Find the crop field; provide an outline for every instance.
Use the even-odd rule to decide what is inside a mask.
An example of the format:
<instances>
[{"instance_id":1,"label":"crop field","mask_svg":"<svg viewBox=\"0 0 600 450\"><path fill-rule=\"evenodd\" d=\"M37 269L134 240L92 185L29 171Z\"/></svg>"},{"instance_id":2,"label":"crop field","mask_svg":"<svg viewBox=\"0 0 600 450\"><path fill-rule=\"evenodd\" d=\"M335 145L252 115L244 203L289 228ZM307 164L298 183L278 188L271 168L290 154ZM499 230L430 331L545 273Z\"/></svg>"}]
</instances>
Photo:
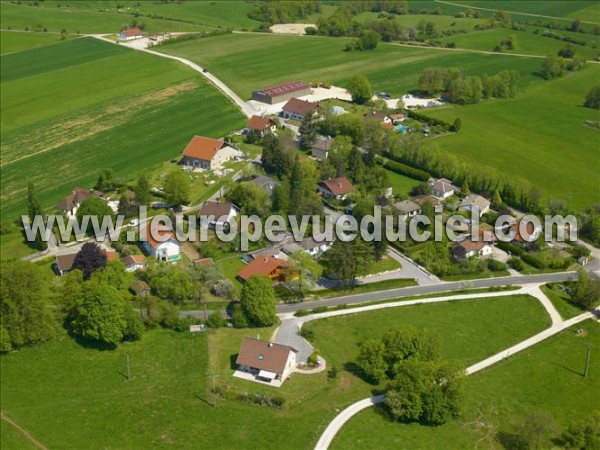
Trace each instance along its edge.
<instances>
[{"instance_id":1,"label":"crop field","mask_svg":"<svg viewBox=\"0 0 600 450\"><path fill-rule=\"evenodd\" d=\"M600 343L600 326L592 321L587 321L529 349L491 368L467 378L465 384L465 404L463 413L458 420L438 427L429 427L394 423L385 416L380 408L370 408L358 414L347 423L333 442L332 449L343 449L352 447L369 448L395 447L432 449L447 448L474 448L479 440L479 448L502 448L493 433L485 440L486 428L473 426L477 420L499 431L510 431L510 427L519 423L520 419L527 414L542 411L547 412L557 424L559 432L572 423L586 417L597 409L600 399L597 387L600 382L600 364L591 364L589 377L585 380L583 373L587 345L592 344L596 349ZM582 337L575 334L576 328L583 328L587 333Z\"/></svg>"},{"instance_id":2,"label":"crop field","mask_svg":"<svg viewBox=\"0 0 600 450\"><path fill-rule=\"evenodd\" d=\"M37 47L60 43L62 42L60 35L52 34L29 32L12 32L2 31L0 34L0 54L4 55L6 54ZM65 39L70 39L75 36L69 35Z\"/></svg>"},{"instance_id":3,"label":"crop field","mask_svg":"<svg viewBox=\"0 0 600 450\"><path fill-rule=\"evenodd\" d=\"M600 161L598 157L598 130L585 125L585 120L598 121L598 114L595 110L581 107L586 94L598 82L600 67L589 65L584 70L557 80L541 82L531 86L514 99L483 102L475 105L446 107L435 110L427 110L427 114L437 118L450 119L461 117L463 124L461 132L436 139L436 143L443 149L460 156L465 160L527 179L549 197L562 199L575 209L583 209L600 201L600 181L597 176L600 170Z\"/></svg>"},{"instance_id":4,"label":"crop field","mask_svg":"<svg viewBox=\"0 0 600 450\"><path fill-rule=\"evenodd\" d=\"M3 56L1 77L2 103L2 164L0 168L2 180L2 220L15 219L23 210L27 182L34 182L44 208L51 206L76 186L92 186L100 169L113 167L118 177L132 178L142 171L178 155L194 133L217 138L244 124L244 118L233 105L199 76L180 64L92 39L86 38Z\"/></svg>"},{"instance_id":5,"label":"crop field","mask_svg":"<svg viewBox=\"0 0 600 450\"><path fill-rule=\"evenodd\" d=\"M355 357L355 340L380 336L383 331L396 326L409 325L424 327L439 333L444 343L444 356L467 361L472 361L494 353L546 326L548 320L539 304L528 297L508 297L429 306L414 306L315 322L311 325L316 331L317 347L341 369L337 379L327 381L325 373L309 376L294 375L279 389L275 390L231 377L231 362L244 336L267 338L273 333L273 328L237 330L224 328L197 335L159 330L150 330L141 341L120 345L115 351L102 351L82 345L67 337L39 346L3 355L0 368L2 377L1 410L49 448L83 448L96 447L143 448L187 447L194 442L210 442L212 448L243 448L251 441L256 447L305 449L314 444L327 424L341 408L369 394L372 387L340 364ZM216 408L212 407L208 373L217 373L216 384L235 386L238 392L259 392L282 396L287 400L282 410L219 399ZM2 447L13 448L20 435L2 433ZM350 345L339 339L328 340L328 336L343 333L348 336ZM131 381L125 379L127 353L131 359ZM363 319L360 336L344 325L358 324ZM476 347L469 349L475 337Z\"/></svg>"},{"instance_id":6,"label":"crop field","mask_svg":"<svg viewBox=\"0 0 600 450\"><path fill-rule=\"evenodd\" d=\"M313 37L300 37L264 34L231 34L184 42L161 48L164 52L187 58L208 68L244 98L249 98L253 90L293 79L300 79L308 81L327 81L341 86L352 74L364 74L369 78L376 90L384 90L395 95L401 95L418 87L418 75L424 68L433 66L446 67L459 66L469 74L481 75L485 73L491 74L508 69L519 70L523 76L522 85L526 86L537 78L533 74L539 67L540 62L533 58L524 58L502 55L488 55L442 49L409 47L392 44L381 44L375 52L343 52L347 40L343 38Z\"/></svg>"}]
</instances>

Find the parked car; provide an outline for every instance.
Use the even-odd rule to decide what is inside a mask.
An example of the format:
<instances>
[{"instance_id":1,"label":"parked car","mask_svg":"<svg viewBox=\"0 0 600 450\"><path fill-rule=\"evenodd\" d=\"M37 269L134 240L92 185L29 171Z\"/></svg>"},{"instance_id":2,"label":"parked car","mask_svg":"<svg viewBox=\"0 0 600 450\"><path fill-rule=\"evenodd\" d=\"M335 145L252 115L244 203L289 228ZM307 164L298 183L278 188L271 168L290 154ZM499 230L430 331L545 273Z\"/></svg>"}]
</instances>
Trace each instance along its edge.
<instances>
[{"instance_id":1,"label":"parked car","mask_svg":"<svg viewBox=\"0 0 600 450\"><path fill-rule=\"evenodd\" d=\"M384 92L380 92L375 95L380 99L387 100L391 100L392 98L392 96L388 93Z\"/></svg>"}]
</instances>

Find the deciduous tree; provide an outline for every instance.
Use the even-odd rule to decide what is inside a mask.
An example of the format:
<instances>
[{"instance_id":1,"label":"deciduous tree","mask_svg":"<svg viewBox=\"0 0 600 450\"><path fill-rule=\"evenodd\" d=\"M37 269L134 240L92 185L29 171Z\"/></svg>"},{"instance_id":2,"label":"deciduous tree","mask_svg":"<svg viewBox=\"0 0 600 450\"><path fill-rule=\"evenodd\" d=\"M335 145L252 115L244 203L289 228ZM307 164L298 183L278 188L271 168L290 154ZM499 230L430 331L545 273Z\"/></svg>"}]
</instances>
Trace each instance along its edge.
<instances>
[{"instance_id":1,"label":"deciduous tree","mask_svg":"<svg viewBox=\"0 0 600 450\"><path fill-rule=\"evenodd\" d=\"M273 325L276 321L276 298L274 289L269 278L262 276L254 275L249 278L244 285L241 291L240 304L250 324L260 327Z\"/></svg>"},{"instance_id":2,"label":"deciduous tree","mask_svg":"<svg viewBox=\"0 0 600 450\"><path fill-rule=\"evenodd\" d=\"M103 268L106 267L107 261L106 253L96 244L92 242L86 242L82 247L75 257L72 268L80 270L83 274L85 280L89 279L94 272Z\"/></svg>"}]
</instances>

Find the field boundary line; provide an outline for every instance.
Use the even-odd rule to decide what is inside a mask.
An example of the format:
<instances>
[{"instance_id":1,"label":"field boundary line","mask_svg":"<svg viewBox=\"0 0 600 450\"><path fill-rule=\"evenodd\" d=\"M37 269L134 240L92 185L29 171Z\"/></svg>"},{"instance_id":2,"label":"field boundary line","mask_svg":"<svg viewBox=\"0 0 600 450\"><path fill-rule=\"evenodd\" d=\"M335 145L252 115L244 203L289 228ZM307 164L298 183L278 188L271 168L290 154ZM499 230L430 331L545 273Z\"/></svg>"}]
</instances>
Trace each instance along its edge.
<instances>
[{"instance_id":1,"label":"field boundary line","mask_svg":"<svg viewBox=\"0 0 600 450\"><path fill-rule=\"evenodd\" d=\"M41 443L28 431L17 423L2 411L0 411L0 418L10 425L15 429L22 435L31 443L36 447L42 450L48 450L48 448Z\"/></svg>"}]
</instances>

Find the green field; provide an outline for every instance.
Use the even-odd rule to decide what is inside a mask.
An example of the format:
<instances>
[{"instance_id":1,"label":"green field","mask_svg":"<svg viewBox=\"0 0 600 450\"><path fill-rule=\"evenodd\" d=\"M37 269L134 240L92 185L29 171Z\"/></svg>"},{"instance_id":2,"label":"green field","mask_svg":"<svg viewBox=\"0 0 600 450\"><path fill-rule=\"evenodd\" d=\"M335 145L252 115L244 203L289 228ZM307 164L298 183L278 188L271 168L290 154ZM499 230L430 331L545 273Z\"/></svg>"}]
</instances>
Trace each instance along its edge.
<instances>
[{"instance_id":1,"label":"green field","mask_svg":"<svg viewBox=\"0 0 600 450\"><path fill-rule=\"evenodd\" d=\"M34 182L44 207L50 207L77 185L92 186L100 169L112 167L120 178L131 179L139 173L178 155L194 133L218 138L244 124L244 118L232 104L198 75L181 64L92 39L86 38L3 56L1 60L2 166L2 220L13 219L22 212L27 182Z\"/></svg>"},{"instance_id":2,"label":"green field","mask_svg":"<svg viewBox=\"0 0 600 450\"><path fill-rule=\"evenodd\" d=\"M521 418L529 413L541 411L549 413L559 427L559 432L570 424L585 417L598 408L600 401L600 365L597 360L592 360L589 379L583 378L582 373L585 364L586 346L591 343L596 349L600 344L600 327L595 323L588 321L564 332L517 355L511 359L467 378L464 413L458 420L439 427L428 427L393 423L385 416L380 408L370 408L351 419L334 441L332 447L337 449L354 448L372 449L383 448L420 448L424 449L457 448L474 448L476 443L484 437L484 431L474 426L474 421L478 420L489 425L496 424L497 431L510 431L511 426L519 423ZM492 433L491 439L479 442L479 448L503 448ZM587 335L579 338L574 331L580 327L587 330Z\"/></svg>"},{"instance_id":3,"label":"green field","mask_svg":"<svg viewBox=\"0 0 600 450\"><path fill-rule=\"evenodd\" d=\"M422 182L388 170L387 173L389 181L389 185L393 190L393 195L408 196L413 187L420 185Z\"/></svg>"},{"instance_id":4,"label":"green field","mask_svg":"<svg viewBox=\"0 0 600 450\"><path fill-rule=\"evenodd\" d=\"M583 209L600 201L600 191L598 147L599 131L584 124L586 120L598 121L598 112L581 106L588 91L599 81L600 67L591 65L580 72L552 81L536 83L525 90L515 99L487 101L474 105L448 107L427 111L427 115L452 121L457 116L462 118L463 127L459 133L441 137L435 141L441 148L475 164L493 168L528 180L548 197L564 199L572 208Z\"/></svg>"},{"instance_id":5,"label":"green field","mask_svg":"<svg viewBox=\"0 0 600 450\"><path fill-rule=\"evenodd\" d=\"M67 336L53 342L1 356L2 381L1 409L49 448L160 448L210 444L212 448L247 448L250 441L253 447L305 449L314 444L323 430L339 409L369 394L371 387L350 371L342 370L336 380L327 382L325 373L312 376L293 375L281 389L274 390L231 377L230 362L244 336L269 338L274 329L254 329L242 330L220 329L199 335L156 330L148 332L140 342L124 344L112 352L83 347ZM549 321L539 304L530 298L521 296L450 303L431 306L413 306L319 321L309 324L316 332L317 344L324 356L341 369L343 362L352 361L356 354L356 340L379 336L386 330L395 326L410 325L438 332L442 338L444 357L471 362L492 354L544 328ZM283 396L287 401L283 411L219 399L217 409L210 406L208 371L217 373L216 384L235 386L241 392L264 392ZM132 379L125 381L126 354L130 354ZM3 449L16 440L14 433L2 436Z\"/></svg>"},{"instance_id":6,"label":"green field","mask_svg":"<svg viewBox=\"0 0 600 450\"><path fill-rule=\"evenodd\" d=\"M27 33L2 31L0 34L0 53L2 55L19 51L63 42L60 36L55 34L37 33L33 32ZM75 36L68 35L65 39L70 39Z\"/></svg>"}]
</instances>

